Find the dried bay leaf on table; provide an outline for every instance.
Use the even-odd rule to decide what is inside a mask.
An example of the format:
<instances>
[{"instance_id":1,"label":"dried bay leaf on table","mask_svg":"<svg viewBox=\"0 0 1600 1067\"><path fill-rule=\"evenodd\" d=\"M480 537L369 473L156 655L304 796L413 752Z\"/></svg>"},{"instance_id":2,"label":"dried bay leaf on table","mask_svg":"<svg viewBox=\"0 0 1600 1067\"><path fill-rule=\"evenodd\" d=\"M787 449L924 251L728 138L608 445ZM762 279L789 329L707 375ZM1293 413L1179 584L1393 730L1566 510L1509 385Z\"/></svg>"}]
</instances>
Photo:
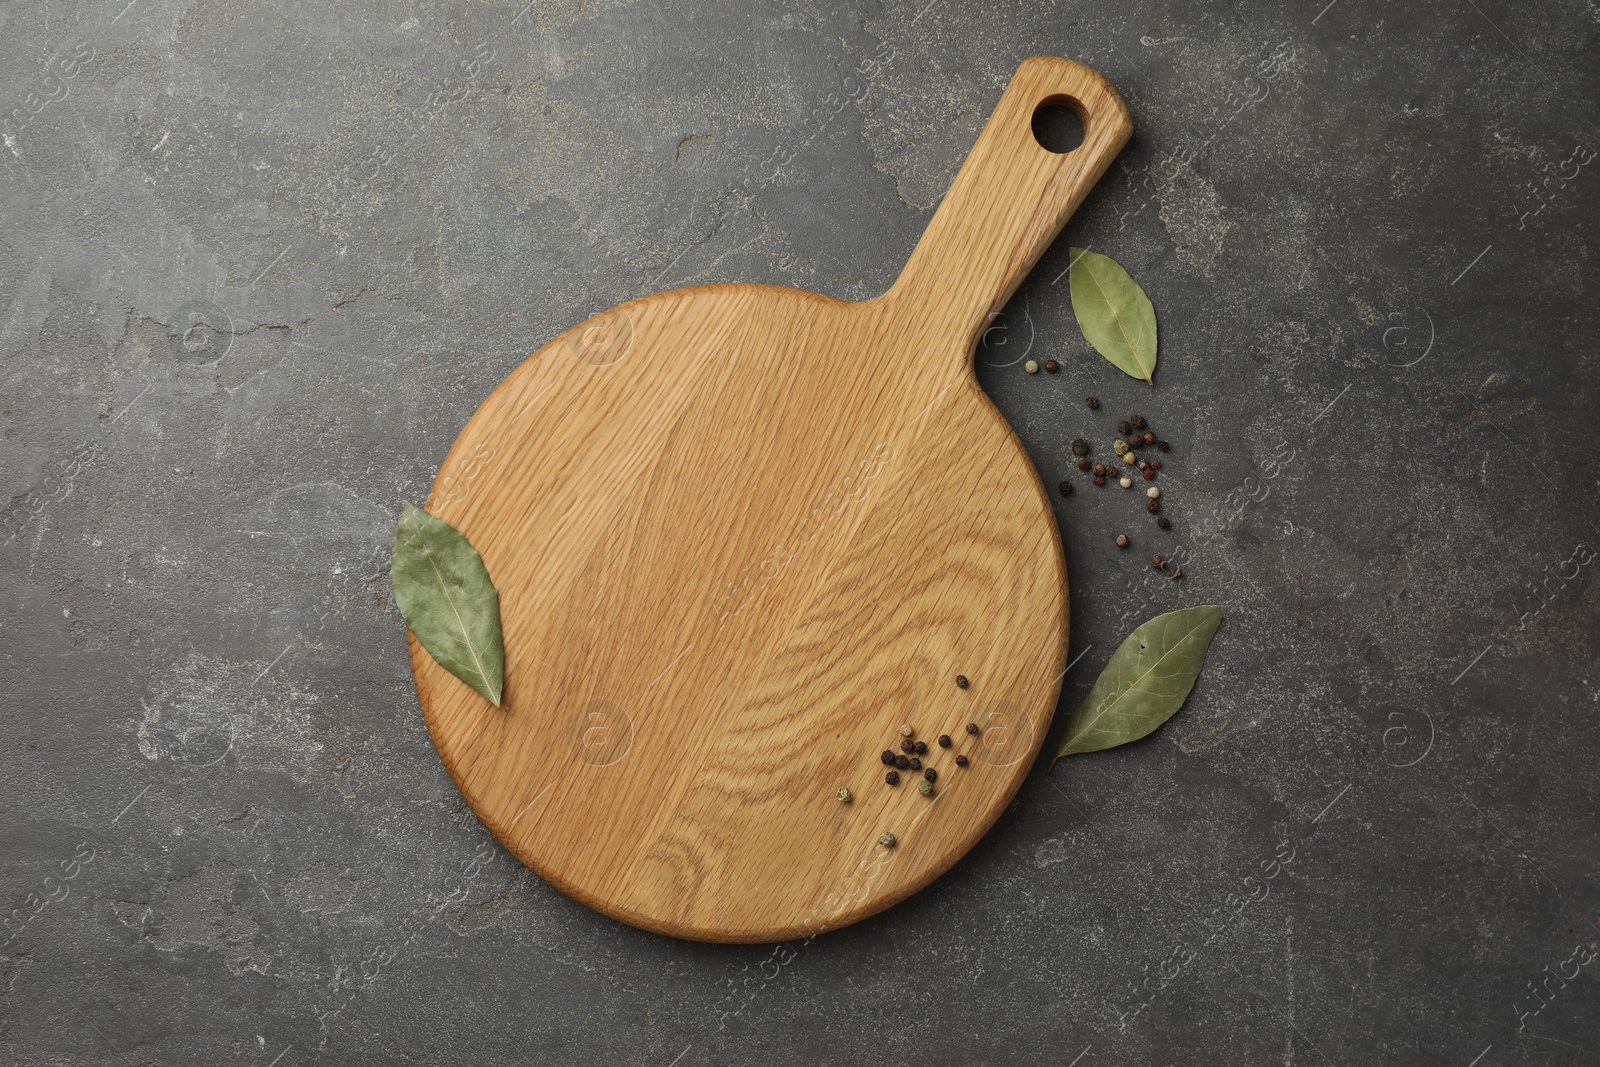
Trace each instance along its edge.
<instances>
[{"instance_id":1,"label":"dried bay leaf on table","mask_svg":"<svg viewBox=\"0 0 1600 1067\"><path fill-rule=\"evenodd\" d=\"M457 529L407 502L397 528L391 567L391 582L396 602L409 629L436 662L498 706L502 696L504 659L499 597L480 555Z\"/></svg>"},{"instance_id":2,"label":"dried bay leaf on table","mask_svg":"<svg viewBox=\"0 0 1600 1067\"><path fill-rule=\"evenodd\" d=\"M1209 644L1222 619L1224 609L1215 605L1201 605L1163 614L1139 626L1115 652L1090 691L1070 717L1067 731L1051 763L1066 755L1106 749L1144 737L1170 718L1183 704L1202 669Z\"/></svg>"},{"instance_id":3,"label":"dried bay leaf on table","mask_svg":"<svg viewBox=\"0 0 1600 1067\"><path fill-rule=\"evenodd\" d=\"M1157 326L1153 306L1142 289L1121 266L1109 257L1082 248L1072 248L1069 280L1074 313L1085 339L1106 359L1129 375L1152 383L1157 359Z\"/></svg>"}]
</instances>

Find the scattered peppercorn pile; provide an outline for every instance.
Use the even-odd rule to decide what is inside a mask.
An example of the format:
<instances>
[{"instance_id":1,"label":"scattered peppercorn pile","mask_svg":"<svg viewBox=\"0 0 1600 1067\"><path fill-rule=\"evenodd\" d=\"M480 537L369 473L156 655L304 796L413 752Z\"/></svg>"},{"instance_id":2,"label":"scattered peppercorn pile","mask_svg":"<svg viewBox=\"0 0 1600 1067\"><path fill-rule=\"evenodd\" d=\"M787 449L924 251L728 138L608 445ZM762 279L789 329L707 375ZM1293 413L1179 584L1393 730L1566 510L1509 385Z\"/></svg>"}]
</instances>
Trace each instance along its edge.
<instances>
[{"instance_id":1,"label":"scattered peppercorn pile","mask_svg":"<svg viewBox=\"0 0 1600 1067\"><path fill-rule=\"evenodd\" d=\"M880 760L887 768L883 779L890 788L900 785L902 771L920 771L920 777L916 780L917 790L923 796L934 796L939 770L931 765L924 767L921 757L931 755L928 742L916 738L917 731L910 723L900 727L899 753L889 748L880 753ZM956 743L949 733L937 736L938 749L951 750ZM968 722L964 728L964 736L976 738L982 734L977 722ZM881 845L891 848L895 846L896 840L894 833L884 832L878 840ZM971 765L966 753L956 753L952 762L963 769ZM840 787L837 798L844 803L850 803L853 798L848 788ZM972 684L966 675L957 675L955 681L958 688L967 689Z\"/></svg>"},{"instance_id":2,"label":"scattered peppercorn pile","mask_svg":"<svg viewBox=\"0 0 1600 1067\"><path fill-rule=\"evenodd\" d=\"M1071 442L1070 448L1079 470L1088 474L1096 487L1103 487L1112 479L1125 490L1134 487L1136 475L1139 481L1152 482L1163 467L1162 459L1148 450L1163 454L1170 452L1170 444L1156 435L1142 415L1135 414L1116 423L1117 437L1111 441L1111 450L1118 459L1108 463L1093 461L1091 443L1080 437ZM1155 517L1156 525L1163 531L1171 529L1171 521L1162 514L1161 488L1151 484L1144 494L1145 511ZM1184 575L1177 563L1168 564L1157 554L1152 558L1151 567L1161 570L1175 580ZM1127 548L1133 543L1126 533L1118 532L1113 539L1119 548ZM1063 480L1058 487L1062 497L1070 496L1074 490L1072 482ZM1088 396L1085 401L1089 410L1098 410L1101 402L1097 396Z\"/></svg>"}]
</instances>

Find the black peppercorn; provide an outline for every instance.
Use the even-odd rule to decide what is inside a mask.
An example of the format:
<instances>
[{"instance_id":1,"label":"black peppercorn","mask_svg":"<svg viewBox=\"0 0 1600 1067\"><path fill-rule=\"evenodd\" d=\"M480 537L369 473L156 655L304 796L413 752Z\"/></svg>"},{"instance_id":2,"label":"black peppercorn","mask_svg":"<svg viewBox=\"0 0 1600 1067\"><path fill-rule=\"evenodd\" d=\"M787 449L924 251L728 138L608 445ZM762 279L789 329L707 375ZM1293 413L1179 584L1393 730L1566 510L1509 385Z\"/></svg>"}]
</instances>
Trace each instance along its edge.
<instances>
[{"instance_id":1,"label":"black peppercorn","mask_svg":"<svg viewBox=\"0 0 1600 1067\"><path fill-rule=\"evenodd\" d=\"M880 759L882 763L888 766L893 766L895 762L895 753L890 750L885 750L880 754Z\"/></svg>"},{"instance_id":2,"label":"black peppercorn","mask_svg":"<svg viewBox=\"0 0 1600 1067\"><path fill-rule=\"evenodd\" d=\"M1132 435L1127 438L1127 443L1130 449L1140 447L1143 443L1143 438L1137 435Z\"/></svg>"},{"instance_id":3,"label":"black peppercorn","mask_svg":"<svg viewBox=\"0 0 1600 1067\"><path fill-rule=\"evenodd\" d=\"M1171 523L1169 519L1163 516L1157 519L1157 524L1160 529L1167 530L1171 528Z\"/></svg>"},{"instance_id":4,"label":"black peppercorn","mask_svg":"<svg viewBox=\"0 0 1600 1067\"><path fill-rule=\"evenodd\" d=\"M1057 360L1053 359L1047 359L1043 365L1045 372L1053 374L1059 372L1059 364Z\"/></svg>"},{"instance_id":5,"label":"black peppercorn","mask_svg":"<svg viewBox=\"0 0 1600 1067\"><path fill-rule=\"evenodd\" d=\"M925 741L919 740L915 742L915 750L918 755L926 754L927 750L927 745Z\"/></svg>"},{"instance_id":6,"label":"black peppercorn","mask_svg":"<svg viewBox=\"0 0 1600 1067\"><path fill-rule=\"evenodd\" d=\"M938 743L940 747L945 748L951 747L952 741L948 734L941 734L938 739Z\"/></svg>"},{"instance_id":7,"label":"black peppercorn","mask_svg":"<svg viewBox=\"0 0 1600 1067\"><path fill-rule=\"evenodd\" d=\"M968 766L969 762L968 757L963 754L956 756L955 761L956 765L962 767Z\"/></svg>"},{"instance_id":8,"label":"black peppercorn","mask_svg":"<svg viewBox=\"0 0 1600 1067\"><path fill-rule=\"evenodd\" d=\"M1082 438L1078 438L1073 441L1070 446L1071 452L1076 456L1083 456L1088 454L1090 450L1090 446L1086 440Z\"/></svg>"},{"instance_id":9,"label":"black peppercorn","mask_svg":"<svg viewBox=\"0 0 1600 1067\"><path fill-rule=\"evenodd\" d=\"M1146 430L1142 436L1143 444L1152 444L1156 443L1156 437L1153 431Z\"/></svg>"},{"instance_id":10,"label":"black peppercorn","mask_svg":"<svg viewBox=\"0 0 1600 1067\"><path fill-rule=\"evenodd\" d=\"M1167 452L1171 449L1169 443L1164 440L1158 441L1156 446L1160 452Z\"/></svg>"},{"instance_id":11,"label":"black peppercorn","mask_svg":"<svg viewBox=\"0 0 1600 1067\"><path fill-rule=\"evenodd\" d=\"M888 770L885 775L885 782L889 785L893 786L898 784L900 779L898 771L894 770Z\"/></svg>"},{"instance_id":12,"label":"black peppercorn","mask_svg":"<svg viewBox=\"0 0 1600 1067\"><path fill-rule=\"evenodd\" d=\"M1147 511L1152 514L1156 514L1160 512L1161 508L1161 503L1159 499L1155 498L1148 498L1146 504Z\"/></svg>"},{"instance_id":13,"label":"black peppercorn","mask_svg":"<svg viewBox=\"0 0 1600 1067\"><path fill-rule=\"evenodd\" d=\"M1120 420L1117 424L1117 429L1120 434L1128 434L1132 428L1130 422L1127 420Z\"/></svg>"},{"instance_id":14,"label":"black peppercorn","mask_svg":"<svg viewBox=\"0 0 1600 1067\"><path fill-rule=\"evenodd\" d=\"M1086 457L1079 457L1076 461L1076 465L1080 471L1089 472L1092 467L1091 461Z\"/></svg>"},{"instance_id":15,"label":"black peppercorn","mask_svg":"<svg viewBox=\"0 0 1600 1067\"><path fill-rule=\"evenodd\" d=\"M1134 429L1143 429L1146 424L1145 420L1142 415L1136 414L1130 417L1129 422Z\"/></svg>"},{"instance_id":16,"label":"black peppercorn","mask_svg":"<svg viewBox=\"0 0 1600 1067\"><path fill-rule=\"evenodd\" d=\"M955 679L955 683L958 688L965 689L970 685L969 679L964 675L958 674Z\"/></svg>"},{"instance_id":17,"label":"black peppercorn","mask_svg":"<svg viewBox=\"0 0 1600 1067\"><path fill-rule=\"evenodd\" d=\"M929 767L923 771L923 777L929 781L937 781L938 773L935 768Z\"/></svg>"},{"instance_id":18,"label":"black peppercorn","mask_svg":"<svg viewBox=\"0 0 1600 1067\"><path fill-rule=\"evenodd\" d=\"M1071 483L1066 481L1061 481L1058 486L1058 490L1061 496L1069 496L1073 491L1073 487Z\"/></svg>"},{"instance_id":19,"label":"black peppercorn","mask_svg":"<svg viewBox=\"0 0 1600 1067\"><path fill-rule=\"evenodd\" d=\"M895 766L900 769L906 769L909 765L909 758L904 755L897 755L895 758Z\"/></svg>"},{"instance_id":20,"label":"black peppercorn","mask_svg":"<svg viewBox=\"0 0 1600 1067\"><path fill-rule=\"evenodd\" d=\"M1160 570L1163 569L1165 562L1163 558L1160 554L1154 554L1150 560L1150 566L1154 569Z\"/></svg>"},{"instance_id":21,"label":"black peppercorn","mask_svg":"<svg viewBox=\"0 0 1600 1067\"><path fill-rule=\"evenodd\" d=\"M913 770L918 770L922 769L921 761L915 757L911 757L909 760L909 768Z\"/></svg>"},{"instance_id":22,"label":"black peppercorn","mask_svg":"<svg viewBox=\"0 0 1600 1067\"><path fill-rule=\"evenodd\" d=\"M1118 548L1127 548L1131 542L1127 535L1124 533L1118 533L1115 538L1115 542Z\"/></svg>"},{"instance_id":23,"label":"black peppercorn","mask_svg":"<svg viewBox=\"0 0 1600 1067\"><path fill-rule=\"evenodd\" d=\"M1095 477L1103 477L1107 475L1107 469L1104 463L1095 463L1091 469Z\"/></svg>"},{"instance_id":24,"label":"black peppercorn","mask_svg":"<svg viewBox=\"0 0 1600 1067\"><path fill-rule=\"evenodd\" d=\"M977 723L973 722L969 722L966 726L965 729L968 734L976 736L980 733L980 729Z\"/></svg>"},{"instance_id":25,"label":"black peppercorn","mask_svg":"<svg viewBox=\"0 0 1600 1067\"><path fill-rule=\"evenodd\" d=\"M915 751L915 742L907 737L900 744L901 751L907 753L911 753Z\"/></svg>"},{"instance_id":26,"label":"black peppercorn","mask_svg":"<svg viewBox=\"0 0 1600 1067\"><path fill-rule=\"evenodd\" d=\"M1101 405L1098 396L1088 396L1086 399L1086 404L1088 408L1092 410L1097 409Z\"/></svg>"}]
</instances>

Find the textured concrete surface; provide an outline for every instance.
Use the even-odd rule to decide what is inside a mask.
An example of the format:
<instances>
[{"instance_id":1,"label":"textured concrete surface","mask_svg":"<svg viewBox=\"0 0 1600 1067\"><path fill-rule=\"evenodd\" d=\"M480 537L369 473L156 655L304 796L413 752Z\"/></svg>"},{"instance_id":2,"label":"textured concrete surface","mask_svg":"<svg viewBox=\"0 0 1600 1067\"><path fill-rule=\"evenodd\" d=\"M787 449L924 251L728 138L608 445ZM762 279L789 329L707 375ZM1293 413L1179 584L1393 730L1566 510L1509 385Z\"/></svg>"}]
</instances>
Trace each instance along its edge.
<instances>
[{"instance_id":1,"label":"textured concrete surface","mask_svg":"<svg viewBox=\"0 0 1600 1067\"><path fill-rule=\"evenodd\" d=\"M1600 730L1596 367L1600 7L1590 0L1039 3L558 0L358 4L31 0L0 7L0 224L1 752L0 1061L19 1064L1107 1064L1600 1064ZM989 838L931 889L872 921L801 944L726 948L674 942L618 925L569 901L508 858L462 804L423 730L384 574L400 501L422 499L453 436L485 393L535 346L593 311L659 288L723 279L766 281L863 298L890 283L1018 61L1039 52L1089 61L1124 91L1139 127L1135 139L986 339L979 373L1052 484L1070 474L1079 491L1059 504L1072 580L1071 708L1127 629L1172 605L1218 601L1230 611L1185 711L1151 740L1035 772ZM1112 254L1141 280L1158 308L1164 345L1154 391L1115 373L1080 338L1062 277L1070 243ZM1170 534L1117 489L1090 492L1065 451L1073 436L1108 445L1114 418L1137 411L1176 445L1162 474ZM1180 584L1144 566L1157 549L1184 561ZM1023 354L1061 359L1061 375L1024 375Z\"/></svg>"}]
</instances>

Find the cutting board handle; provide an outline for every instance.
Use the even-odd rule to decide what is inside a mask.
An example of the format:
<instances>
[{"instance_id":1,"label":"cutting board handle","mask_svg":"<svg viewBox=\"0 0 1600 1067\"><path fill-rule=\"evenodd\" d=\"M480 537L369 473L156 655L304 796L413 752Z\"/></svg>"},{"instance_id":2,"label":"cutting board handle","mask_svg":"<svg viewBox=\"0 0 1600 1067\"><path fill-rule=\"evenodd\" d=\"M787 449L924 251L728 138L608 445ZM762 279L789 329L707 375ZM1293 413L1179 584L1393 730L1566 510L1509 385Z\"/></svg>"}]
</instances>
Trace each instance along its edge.
<instances>
[{"instance_id":1,"label":"cutting board handle","mask_svg":"<svg viewBox=\"0 0 1600 1067\"><path fill-rule=\"evenodd\" d=\"M1126 106L1114 88L1095 70L1060 57L1033 57L1022 62L896 282L881 299L904 310L923 335L935 340L957 336L969 359L981 331L989 325L1130 137L1134 126ZM1033 117L1040 107L1052 104L1069 106L1085 128L1082 144L1068 153L1055 153L1042 146L1033 134Z\"/></svg>"}]
</instances>

